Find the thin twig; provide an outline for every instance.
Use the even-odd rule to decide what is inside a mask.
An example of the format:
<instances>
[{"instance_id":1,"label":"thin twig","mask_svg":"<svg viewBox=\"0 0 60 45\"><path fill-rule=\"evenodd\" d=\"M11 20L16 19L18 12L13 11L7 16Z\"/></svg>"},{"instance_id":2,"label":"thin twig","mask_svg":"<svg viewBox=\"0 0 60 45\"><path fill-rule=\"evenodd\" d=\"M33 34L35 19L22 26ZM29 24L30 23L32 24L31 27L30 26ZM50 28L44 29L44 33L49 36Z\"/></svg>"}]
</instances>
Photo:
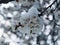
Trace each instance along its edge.
<instances>
[{"instance_id":1,"label":"thin twig","mask_svg":"<svg viewBox=\"0 0 60 45\"><path fill-rule=\"evenodd\" d=\"M39 17L44 15L41 15L50 7L58 0L55 0L54 2L45 9L44 8L44 12L43 10L40 14L38 14Z\"/></svg>"}]
</instances>

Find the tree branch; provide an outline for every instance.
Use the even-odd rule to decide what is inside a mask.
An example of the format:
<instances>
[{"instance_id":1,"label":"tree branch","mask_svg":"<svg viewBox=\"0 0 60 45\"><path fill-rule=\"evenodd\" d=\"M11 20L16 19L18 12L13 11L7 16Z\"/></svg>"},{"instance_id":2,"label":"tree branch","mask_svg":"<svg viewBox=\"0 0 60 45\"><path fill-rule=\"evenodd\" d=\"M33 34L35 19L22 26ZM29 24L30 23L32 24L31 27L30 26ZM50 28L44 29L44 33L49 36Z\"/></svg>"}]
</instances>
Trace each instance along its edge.
<instances>
[{"instance_id":1,"label":"tree branch","mask_svg":"<svg viewBox=\"0 0 60 45\"><path fill-rule=\"evenodd\" d=\"M45 9L44 8L44 12L43 10L40 14L38 14L39 17L44 15L41 15L50 7L58 0L55 0L54 2Z\"/></svg>"}]
</instances>

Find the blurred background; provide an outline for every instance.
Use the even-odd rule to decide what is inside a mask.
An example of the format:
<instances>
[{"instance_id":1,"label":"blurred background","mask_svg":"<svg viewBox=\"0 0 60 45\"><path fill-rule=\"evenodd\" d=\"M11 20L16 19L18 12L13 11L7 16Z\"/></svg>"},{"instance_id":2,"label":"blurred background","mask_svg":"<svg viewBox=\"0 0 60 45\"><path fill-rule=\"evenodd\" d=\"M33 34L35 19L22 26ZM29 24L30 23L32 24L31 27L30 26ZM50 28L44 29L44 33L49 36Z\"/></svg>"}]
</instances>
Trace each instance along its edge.
<instances>
[{"instance_id":1,"label":"blurred background","mask_svg":"<svg viewBox=\"0 0 60 45\"><path fill-rule=\"evenodd\" d=\"M7 3L11 1L15 1L13 0L0 0L0 4L3 3Z\"/></svg>"},{"instance_id":2,"label":"blurred background","mask_svg":"<svg viewBox=\"0 0 60 45\"><path fill-rule=\"evenodd\" d=\"M60 0L18 0L20 1L16 0L17 1L13 0L0 0L0 45L60 45Z\"/></svg>"}]
</instances>

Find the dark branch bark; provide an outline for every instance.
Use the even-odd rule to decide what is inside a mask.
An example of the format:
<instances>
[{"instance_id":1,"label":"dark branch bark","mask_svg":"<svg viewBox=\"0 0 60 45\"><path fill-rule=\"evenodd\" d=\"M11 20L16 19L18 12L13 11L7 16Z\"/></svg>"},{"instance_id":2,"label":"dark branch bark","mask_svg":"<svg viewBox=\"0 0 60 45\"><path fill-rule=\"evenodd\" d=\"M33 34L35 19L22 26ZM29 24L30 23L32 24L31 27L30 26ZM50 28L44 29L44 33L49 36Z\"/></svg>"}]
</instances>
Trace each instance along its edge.
<instances>
[{"instance_id":1,"label":"dark branch bark","mask_svg":"<svg viewBox=\"0 0 60 45\"><path fill-rule=\"evenodd\" d=\"M56 2L58 1L56 0L54 2L45 9L44 8L44 12L43 10L40 14L38 14L39 17L44 15L42 14L50 7Z\"/></svg>"}]
</instances>

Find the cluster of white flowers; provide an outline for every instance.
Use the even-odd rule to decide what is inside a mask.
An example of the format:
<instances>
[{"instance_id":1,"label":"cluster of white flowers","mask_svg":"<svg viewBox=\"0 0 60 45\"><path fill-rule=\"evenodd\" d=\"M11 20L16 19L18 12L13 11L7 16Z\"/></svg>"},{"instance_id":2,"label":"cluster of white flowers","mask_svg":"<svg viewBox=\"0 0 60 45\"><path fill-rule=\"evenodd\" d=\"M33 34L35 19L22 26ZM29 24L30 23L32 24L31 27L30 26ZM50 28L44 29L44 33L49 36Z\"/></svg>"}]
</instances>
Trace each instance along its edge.
<instances>
[{"instance_id":1,"label":"cluster of white flowers","mask_svg":"<svg viewBox=\"0 0 60 45\"><path fill-rule=\"evenodd\" d=\"M0 40L0 45L54 45L53 41L52 42L52 36L54 35L56 37L53 37L54 39L53 40L55 40L59 37L58 36L60 36L60 33L59 33L60 31L59 32L60 28L60 12L59 14L60 11L59 10L57 11L56 12L57 8L54 12L54 14L53 14L48 11L51 11L50 8L45 12L42 14L44 16L39 17L38 14L42 13L37 10L41 8L41 11L45 11L42 9L47 7L52 3L54 2L51 1L55 1L53 0L50 1L51 3L48 4L47 2L45 5L42 3L45 3L44 0L40 0L40 1L41 2L37 1L32 4L29 2L27 2L33 6L29 6L28 8L28 4L26 8L24 4L23 6L21 5L25 3L21 2L19 3L18 1L18 3L15 1L10 2L6 4L2 4L4 3L0 4L0 38L1 42ZM56 5L53 5L51 9L55 9ZM58 33L58 35L57 35L57 31L56 31L54 32L53 30L58 30L59 35ZM55 23L53 22L58 21L56 23L56 27L54 27ZM60 41L60 40L57 41L58 45L59 45ZM54 15L56 20L54 20L53 15ZM56 36L55 34L55 32L56 32ZM49 2L49 1L45 1L48 2Z\"/></svg>"}]
</instances>

